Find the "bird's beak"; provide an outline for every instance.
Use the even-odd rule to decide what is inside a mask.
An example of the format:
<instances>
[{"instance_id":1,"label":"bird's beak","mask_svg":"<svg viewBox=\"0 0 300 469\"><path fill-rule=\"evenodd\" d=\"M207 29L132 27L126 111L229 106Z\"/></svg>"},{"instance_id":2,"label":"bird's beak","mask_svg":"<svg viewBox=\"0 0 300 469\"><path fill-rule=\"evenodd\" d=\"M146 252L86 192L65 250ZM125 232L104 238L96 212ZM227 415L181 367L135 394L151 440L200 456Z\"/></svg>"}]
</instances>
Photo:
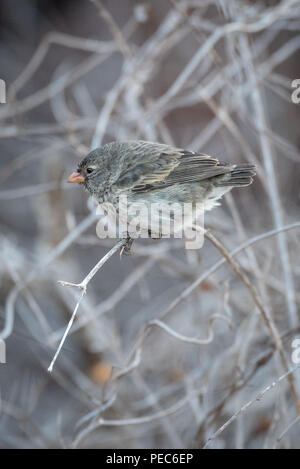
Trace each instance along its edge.
<instances>
[{"instance_id":1,"label":"bird's beak","mask_svg":"<svg viewBox=\"0 0 300 469\"><path fill-rule=\"evenodd\" d=\"M81 183L85 181L85 178L78 172L74 172L69 176L68 181L70 183Z\"/></svg>"}]
</instances>

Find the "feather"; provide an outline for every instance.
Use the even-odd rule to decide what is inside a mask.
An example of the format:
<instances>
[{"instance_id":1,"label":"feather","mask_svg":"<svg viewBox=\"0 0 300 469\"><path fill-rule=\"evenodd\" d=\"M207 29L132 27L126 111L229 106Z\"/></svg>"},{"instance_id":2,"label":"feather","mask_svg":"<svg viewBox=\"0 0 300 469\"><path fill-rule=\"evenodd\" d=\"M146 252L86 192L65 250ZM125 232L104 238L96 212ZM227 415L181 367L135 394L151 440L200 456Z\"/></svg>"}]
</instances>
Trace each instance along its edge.
<instances>
[{"instance_id":1,"label":"feather","mask_svg":"<svg viewBox=\"0 0 300 469\"><path fill-rule=\"evenodd\" d=\"M131 165L126 167L126 170L121 173L119 179L115 184L124 189L130 189L132 193L141 193L165 188L177 184L185 184L198 182L229 173L233 170L234 166L224 164L220 163L218 159L205 154L172 148L166 145L158 145L146 144L146 142L139 142L142 157L131 161ZM135 146L134 151L138 150Z\"/></svg>"}]
</instances>

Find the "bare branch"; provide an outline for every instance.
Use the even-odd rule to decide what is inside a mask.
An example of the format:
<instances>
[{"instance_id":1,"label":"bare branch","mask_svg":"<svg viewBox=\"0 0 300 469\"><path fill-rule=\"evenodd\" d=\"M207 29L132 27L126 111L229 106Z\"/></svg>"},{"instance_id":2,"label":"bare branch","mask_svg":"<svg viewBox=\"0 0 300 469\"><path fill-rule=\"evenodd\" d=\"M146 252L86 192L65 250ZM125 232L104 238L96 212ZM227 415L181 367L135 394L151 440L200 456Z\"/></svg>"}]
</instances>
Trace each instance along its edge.
<instances>
[{"instance_id":1,"label":"bare branch","mask_svg":"<svg viewBox=\"0 0 300 469\"><path fill-rule=\"evenodd\" d=\"M296 365L278 378L278 379L274 381L269 385L257 394L255 398L249 401L245 404L224 424L207 440L203 448L206 449L210 442L217 438L229 425L237 419L240 414L246 410L256 402L261 400L267 392L275 387L280 384L280 382L287 378L292 374L299 369L300 365Z\"/></svg>"},{"instance_id":2,"label":"bare branch","mask_svg":"<svg viewBox=\"0 0 300 469\"><path fill-rule=\"evenodd\" d=\"M58 281L63 286L70 286L78 288L81 290L81 294L73 312L70 320L63 336L57 350L51 363L48 369L49 372L52 372L53 367L63 345L70 329L71 329L73 323L78 309L84 295L86 294L87 286L90 281L103 265L123 246L124 242L125 241L121 240L104 256L100 260L82 281L81 283L77 284L64 281Z\"/></svg>"}]
</instances>

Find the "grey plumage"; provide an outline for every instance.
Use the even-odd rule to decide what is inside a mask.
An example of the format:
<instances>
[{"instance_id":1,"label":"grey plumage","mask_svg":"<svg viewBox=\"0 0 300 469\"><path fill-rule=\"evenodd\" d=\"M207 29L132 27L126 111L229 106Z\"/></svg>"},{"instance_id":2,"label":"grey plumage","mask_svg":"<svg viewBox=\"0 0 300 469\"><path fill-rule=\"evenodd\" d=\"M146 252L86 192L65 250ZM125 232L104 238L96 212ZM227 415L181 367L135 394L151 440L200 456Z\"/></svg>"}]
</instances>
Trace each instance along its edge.
<instances>
[{"instance_id":1,"label":"grey plumage","mask_svg":"<svg viewBox=\"0 0 300 469\"><path fill-rule=\"evenodd\" d=\"M239 165L222 163L217 159L202 153L196 153L162 144L140 141L130 141L126 142L112 142L89 153L81 162L78 168L79 173L85 173L86 167L95 166L92 174L86 174L85 185L92 195L99 199L113 191L128 192L128 195L145 193L164 189L176 184L181 185L199 182L199 185L207 183L218 186L245 186L252 183L252 179L255 174L255 169L254 165L244 164Z\"/></svg>"},{"instance_id":2,"label":"grey plumage","mask_svg":"<svg viewBox=\"0 0 300 469\"><path fill-rule=\"evenodd\" d=\"M129 203L141 202L149 206L153 203L193 203L202 204L204 210L210 210L224 194L234 187L243 187L252 183L255 172L255 166L248 164L235 164L221 163L217 158L201 153L188 151L162 144L142 141L129 141L127 142L112 142L92 151L81 161L76 172L69 178L69 182L82 182L86 188L96 199L99 203L108 202L116 206L121 195L126 195Z\"/></svg>"}]
</instances>

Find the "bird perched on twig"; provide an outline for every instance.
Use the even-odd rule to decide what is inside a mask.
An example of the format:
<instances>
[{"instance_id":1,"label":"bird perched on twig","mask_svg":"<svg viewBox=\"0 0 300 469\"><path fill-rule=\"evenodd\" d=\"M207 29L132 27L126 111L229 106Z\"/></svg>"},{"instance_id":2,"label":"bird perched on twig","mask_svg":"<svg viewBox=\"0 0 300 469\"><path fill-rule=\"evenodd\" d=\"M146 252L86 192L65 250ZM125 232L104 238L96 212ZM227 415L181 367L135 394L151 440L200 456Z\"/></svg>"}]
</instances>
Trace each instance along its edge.
<instances>
[{"instance_id":1,"label":"bird perched on twig","mask_svg":"<svg viewBox=\"0 0 300 469\"><path fill-rule=\"evenodd\" d=\"M83 184L99 204L108 203L114 208L121 218L123 210L119 203L121 196L125 196L128 204L141 203L151 210L151 204L164 203L172 207L169 218L175 220L177 208L186 204L199 205L203 211L209 210L215 206L223 195L234 187L244 187L252 183L255 172L255 166L250 164L234 164L222 163L216 158L202 153L188 151L162 144L143 141L129 141L125 142L112 142L90 152L80 163L76 171L70 175L68 182ZM158 238L164 235L163 231L149 229L149 220L144 217L142 229L146 230L150 237Z\"/></svg>"}]
</instances>

